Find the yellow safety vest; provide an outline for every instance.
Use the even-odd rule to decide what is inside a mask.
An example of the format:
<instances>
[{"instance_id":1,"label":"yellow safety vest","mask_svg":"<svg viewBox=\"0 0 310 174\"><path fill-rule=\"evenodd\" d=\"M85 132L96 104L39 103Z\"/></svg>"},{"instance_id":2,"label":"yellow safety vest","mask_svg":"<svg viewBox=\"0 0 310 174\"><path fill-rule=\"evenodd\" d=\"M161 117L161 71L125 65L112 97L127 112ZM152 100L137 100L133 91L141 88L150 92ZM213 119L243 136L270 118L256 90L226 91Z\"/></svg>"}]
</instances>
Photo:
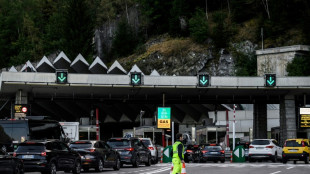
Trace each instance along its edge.
<instances>
[{"instance_id":1,"label":"yellow safety vest","mask_svg":"<svg viewBox=\"0 0 310 174\"><path fill-rule=\"evenodd\" d=\"M183 144L179 141L176 141L173 145L173 158L179 158L178 153L178 145L181 144L182 146L182 157L184 160L184 148Z\"/></svg>"}]
</instances>

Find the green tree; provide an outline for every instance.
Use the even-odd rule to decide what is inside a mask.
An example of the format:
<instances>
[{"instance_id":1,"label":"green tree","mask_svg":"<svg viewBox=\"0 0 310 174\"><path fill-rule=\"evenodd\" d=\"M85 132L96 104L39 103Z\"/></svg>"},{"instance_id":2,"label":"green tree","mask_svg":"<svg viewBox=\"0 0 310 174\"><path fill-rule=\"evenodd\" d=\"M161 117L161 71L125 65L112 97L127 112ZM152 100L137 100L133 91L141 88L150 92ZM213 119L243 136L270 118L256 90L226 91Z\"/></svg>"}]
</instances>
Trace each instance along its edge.
<instances>
[{"instance_id":1,"label":"green tree","mask_svg":"<svg viewBox=\"0 0 310 174\"><path fill-rule=\"evenodd\" d=\"M144 29L148 31L144 33L159 34L161 34L169 31L169 24L170 10L172 6L172 1L160 0L137 0L137 3L140 4L140 8L141 12L145 17L142 17L144 25L147 27Z\"/></svg>"},{"instance_id":2,"label":"green tree","mask_svg":"<svg viewBox=\"0 0 310 174\"><path fill-rule=\"evenodd\" d=\"M189 2L186 1L188 0L174 0L172 4L172 8L170 11L169 26L169 34L173 36L186 36L188 35L188 31L187 27L183 28L181 28L180 19L186 20L183 22L187 23L188 22L187 20L189 16L189 10L188 6Z\"/></svg>"},{"instance_id":3,"label":"green tree","mask_svg":"<svg viewBox=\"0 0 310 174\"><path fill-rule=\"evenodd\" d=\"M292 62L288 63L286 70L288 72L288 76L310 76L310 69L309 71L310 63L310 55L306 55L304 56L296 56L293 60Z\"/></svg>"},{"instance_id":4,"label":"green tree","mask_svg":"<svg viewBox=\"0 0 310 174\"><path fill-rule=\"evenodd\" d=\"M84 0L68 0L66 6L64 13L64 25L62 26L64 30L62 37L64 38L63 44L61 49L65 52L70 59L73 59L80 53L90 62L94 53L94 47L92 39L94 35L95 21L95 9L94 11L90 8L88 3Z\"/></svg>"},{"instance_id":5,"label":"green tree","mask_svg":"<svg viewBox=\"0 0 310 174\"><path fill-rule=\"evenodd\" d=\"M202 9L197 9L196 13L195 14L189 21L189 25L190 35L196 42L201 43L205 42L208 37L209 37L208 30L208 25L207 20L205 14Z\"/></svg>"},{"instance_id":6,"label":"green tree","mask_svg":"<svg viewBox=\"0 0 310 174\"><path fill-rule=\"evenodd\" d=\"M137 40L134 38L136 38L132 28L131 27L124 18L119 22L115 35L115 36L112 43L112 51L111 51L114 57L126 56L132 53L133 53L134 50L137 44Z\"/></svg>"}]
</instances>

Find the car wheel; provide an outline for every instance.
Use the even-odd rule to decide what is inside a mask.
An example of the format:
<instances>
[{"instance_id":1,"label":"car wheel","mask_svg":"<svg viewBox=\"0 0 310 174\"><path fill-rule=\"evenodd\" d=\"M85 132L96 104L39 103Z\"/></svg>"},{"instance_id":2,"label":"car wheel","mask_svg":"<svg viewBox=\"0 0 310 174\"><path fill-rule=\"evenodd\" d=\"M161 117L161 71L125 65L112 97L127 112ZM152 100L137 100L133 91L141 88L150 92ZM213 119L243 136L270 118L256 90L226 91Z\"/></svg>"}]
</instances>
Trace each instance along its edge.
<instances>
[{"instance_id":1,"label":"car wheel","mask_svg":"<svg viewBox=\"0 0 310 174\"><path fill-rule=\"evenodd\" d=\"M287 160L283 158L282 161L283 164L286 164L287 162Z\"/></svg>"},{"instance_id":2,"label":"car wheel","mask_svg":"<svg viewBox=\"0 0 310 174\"><path fill-rule=\"evenodd\" d=\"M14 173L15 174L22 174L21 168L21 164L19 163L17 163Z\"/></svg>"},{"instance_id":3,"label":"car wheel","mask_svg":"<svg viewBox=\"0 0 310 174\"><path fill-rule=\"evenodd\" d=\"M272 162L275 163L277 162L277 154L275 154L272 158Z\"/></svg>"},{"instance_id":4,"label":"car wheel","mask_svg":"<svg viewBox=\"0 0 310 174\"><path fill-rule=\"evenodd\" d=\"M133 163L133 167L137 168L137 166L138 168L140 164L140 160L139 156L136 156L135 161Z\"/></svg>"},{"instance_id":5,"label":"car wheel","mask_svg":"<svg viewBox=\"0 0 310 174\"><path fill-rule=\"evenodd\" d=\"M116 160L116 163L114 167L112 168L116 171L118 171L120 169L121 165L120 159L118 157Z\"/></svg>"},{"instance_id":6,"label":"car wheel","mask_svg":"<svg viewBox=\"0 0 310 174\"><path fill-rule=\"evenodd\" d=\"M104 167L104 165L102 159L99 159L97 162L97 164L95 168L95 171L98 172L102 172Z\"/></svg>"},{"instance_id":7,"label":"car wheel","mask_svg":"<svg viewBox=\"0 0 310 174\"><path fill-rule=\"evenodd\" d=\"M56 174L56 170L57 172L56 168L56 164L53 162L51 162L48 168L48 171L44 172L41 173L46 174Z\"/></svg>"},{"instance_id":8,"label":"car wheel","mask_svg":"<svg viewBox=\"0 0 310 174\"><path fill-rule=\"evenodd\" d=\"M294 160L294 164L298 163L296 162L298 161Z\"/></svg>"},{"instance_id":9,"label":"car wheel","mask_svg":"<svg viewBox=\"0 0 310 174\"><path fill-rule=\"evenodd\" d=\"M310 156L306 155L305 160L305 164L309 164L309 157Z\"/></svg>"},{"instance_id":10,"label":"car wheel","mask_svg":"<svg viewBox=\"0 0 310 174\"><path fill-rule=\"evenodd\" d=\"M84 167L83 170L84 172L88 172L89 170L89 168L88 167Z\"/></svg>"},{"instance_id":11,"label":"car wheel","mask_svg":"<svg viewBox=\"0 0 310 174\"><path fill-rule=\"evenodd\" d=\"M225 163L225 160L222 160L221 163Z\"/></svg>"},{"instance_id":12,"label":"car wheel","mask_svg":"<svg viewBox=\"0 0 310 174\"><path fill-rule=\"evenodd\" d=\"M76 161L76 163L72 171L73 174L80 174L81 170L81 165L80 161Z\"/></svg>"},{"instance_id":13,"label":"car wheel","mask_svg":"<svg viewBox=\"0 0 310 174\"><path fill-rule=\"evenodd\" d=\"M150 166L151 164L151 156L148 156L148 160L145 164L145 166Z\"/></svg>"}]
</instances>

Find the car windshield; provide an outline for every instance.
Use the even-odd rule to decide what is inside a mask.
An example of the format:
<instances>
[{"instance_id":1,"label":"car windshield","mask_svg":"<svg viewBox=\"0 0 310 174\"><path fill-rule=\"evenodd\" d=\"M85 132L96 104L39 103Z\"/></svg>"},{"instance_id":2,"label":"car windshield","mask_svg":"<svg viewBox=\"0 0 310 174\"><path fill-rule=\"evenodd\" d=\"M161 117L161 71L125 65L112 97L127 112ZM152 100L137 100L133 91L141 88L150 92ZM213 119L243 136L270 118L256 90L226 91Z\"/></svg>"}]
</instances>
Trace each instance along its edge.
<instances>
[{"instance_id":1,"label":"car windshield","mask_svg":"<svg viewBox=\"0 0 310 174\"><path fill-rule=\"evenodd\" d=\"M266 145L270 144L270 141L268 140L254 140L252 143L252 145Z\"/></svg>"},{"instance_id":2,"label":"car windshield","mask_svg":"<svg viewBox=\"0 0 310 174\"><path fill-rule=\"evenodd\" d=\"M45 146L42 144L21 144L23 145L19 145L16 151L17 152L40 152L45 151Z\"/></svg>"},{"instance_id":3,"label":"car windshield","mask_svg":"<svg viewBox=\"0 0 310 174\"><path fill-rule=\"evenodd\" d=\"M205 146L204 150L214 151L218 151L222 150L221 146Z\"/></svg>"},{"instance_id":4,"label":"car windshield","mask_svg":"<svg viewBox=\"0 0 310 174\"><path fill-rule=\"evenodd\" d=\"M150 144L151 146L151 141L149 140L142 140L142 142L147 148Z\"/></svg>"},{"instance_id":5,"label":"car windshield","mask_svg":"<svg viewBox=\"0 0 310 174\"><path fill-rule=\"evenodd\" d=\"M112 147L117 147L126 146L130 146L130 141L125 139L114 139L107 141L107 144L111 146Z\"/></svg>"},{"instance_id":6,"label":"car windshield","mask_svg":"<svg viewBox=\"0 0 310 174\"><path fill-rule=\"evenodd\" d=\"M290 140L292 141L286 141L285 145L288 147L302 147L302 146L301 142L300 144L294 140Z\"/></svg>"},{"instance_id":7,"label":"car windshield","mask_svg":"<svg viewBox=\"0 0 310 174\"><path fill-rule=\"evenodd\" d=\"M92 148L92 143L88 142L84 142L86 143L74 143L70 144L70 146L68 147L75 149L85 149Z\"/></svg>"}]
</instances>

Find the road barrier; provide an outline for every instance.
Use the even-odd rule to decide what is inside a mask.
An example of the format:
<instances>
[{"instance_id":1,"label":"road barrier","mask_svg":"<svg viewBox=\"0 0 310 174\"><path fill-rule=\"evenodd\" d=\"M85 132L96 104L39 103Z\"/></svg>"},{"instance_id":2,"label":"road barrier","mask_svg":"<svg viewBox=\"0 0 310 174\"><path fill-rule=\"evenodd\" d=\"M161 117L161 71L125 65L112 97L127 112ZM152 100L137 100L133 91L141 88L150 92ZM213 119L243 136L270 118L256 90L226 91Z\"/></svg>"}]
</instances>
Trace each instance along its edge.
<instances>
[{"instance_id":1,"label":"road barrier","mask_svg":"<svg viewBox=\"0 0 310 174\"><path fill-rule=\"evenodd\" d=\"M163 147L161 150L161 158L160 163L163 163Z\"/></svg>"}]
</instances>

